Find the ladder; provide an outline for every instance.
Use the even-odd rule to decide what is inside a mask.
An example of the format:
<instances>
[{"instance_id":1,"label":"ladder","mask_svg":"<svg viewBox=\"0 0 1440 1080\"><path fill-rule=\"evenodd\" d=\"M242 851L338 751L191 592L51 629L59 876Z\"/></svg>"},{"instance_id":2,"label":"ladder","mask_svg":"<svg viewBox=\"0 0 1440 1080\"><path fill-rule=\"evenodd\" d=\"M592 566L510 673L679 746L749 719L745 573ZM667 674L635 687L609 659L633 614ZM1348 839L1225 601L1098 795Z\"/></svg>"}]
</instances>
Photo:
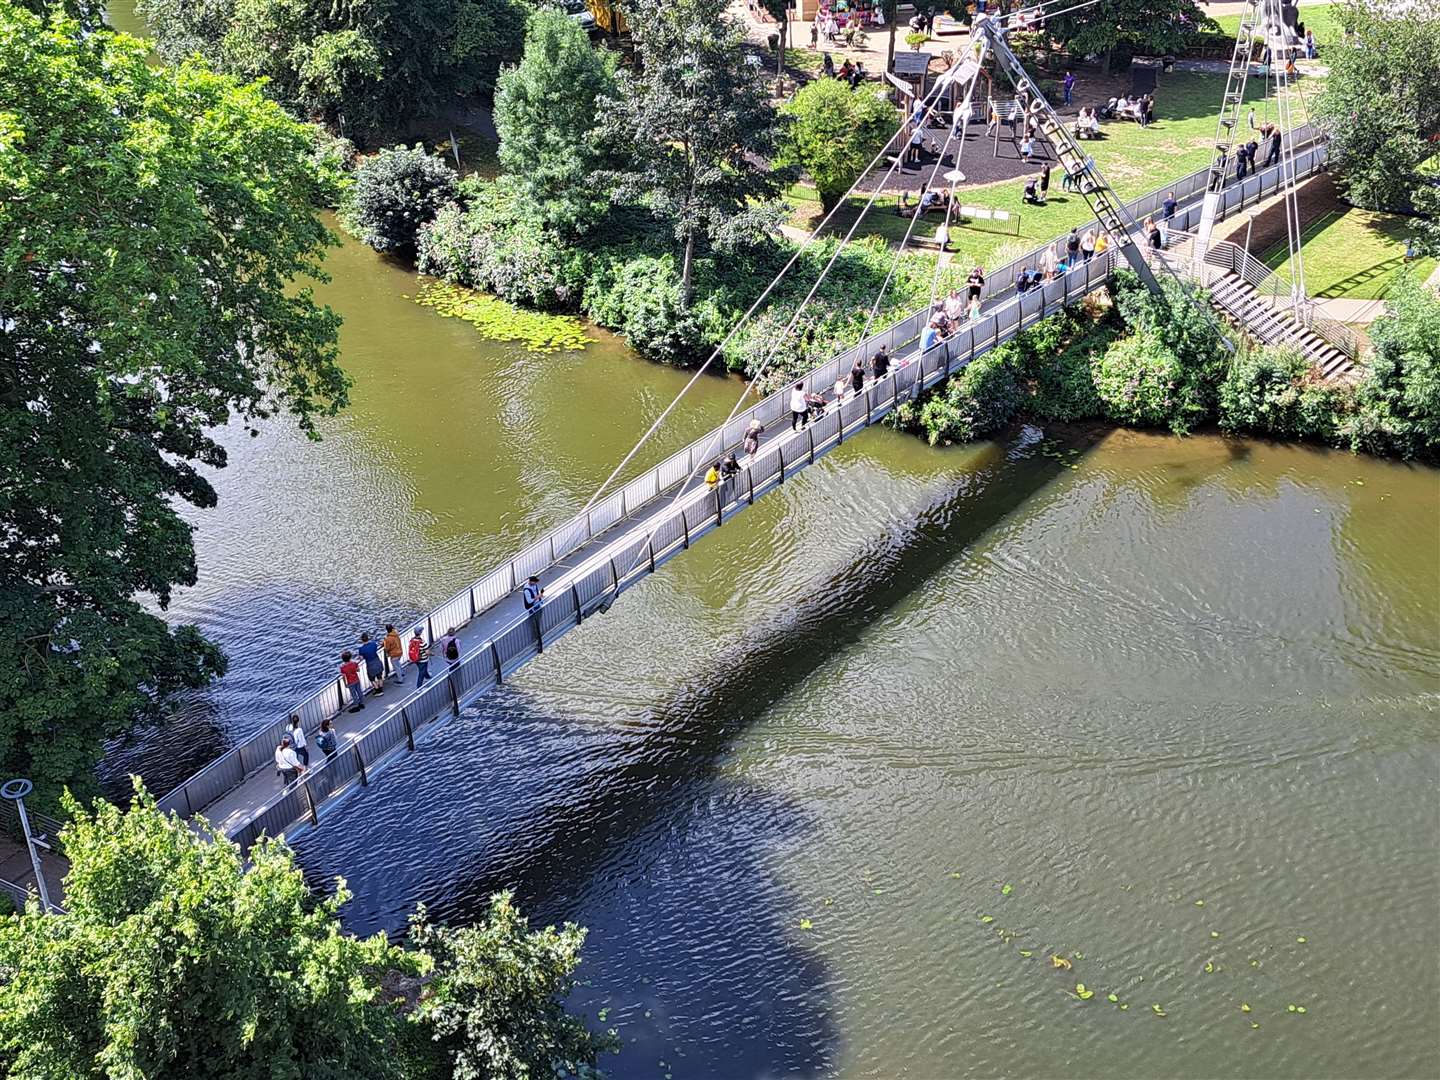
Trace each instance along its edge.
<instances>
[{"instance_id":1,"label":"ladder","mask_svg":"<svg viewBox=\"0 0 1440 1080\"><path fill-rule=\"evenodd\" d=\"M1216 128L1215 145L1206 193L1202 202L1201 217L1196 232L1197 255L1202 258L1209 246L1214 224L1218 214L1220 195L1225 183L1231 154L1239 131L1244 107L1245 91L1253 48L1260 19L1260 0L1250 0L1241 15L1234 49L1231 57L1224 97Z\"/></svg>"},{"instance_id":2,"label":"ladder","mask_svg":"<svg viewBox=\"0 0 1440 1080\"><path fill-rule=\"evenodd\" d=\"M1074 180L1096 218L1114 239L1116 248L1147 287L1158 294L1161 287L1144 255L1135 242L1136 222L1113 192L1091 157L1086 154L1053 108L1040 92L1004 39L1004 31L989 15L976 17L972 32L985 35L997 60L1019 97L1032 103L1024 122L1037 119L1039 129L1053 148L1060 164Z\"/></svg>"}]
</instances>

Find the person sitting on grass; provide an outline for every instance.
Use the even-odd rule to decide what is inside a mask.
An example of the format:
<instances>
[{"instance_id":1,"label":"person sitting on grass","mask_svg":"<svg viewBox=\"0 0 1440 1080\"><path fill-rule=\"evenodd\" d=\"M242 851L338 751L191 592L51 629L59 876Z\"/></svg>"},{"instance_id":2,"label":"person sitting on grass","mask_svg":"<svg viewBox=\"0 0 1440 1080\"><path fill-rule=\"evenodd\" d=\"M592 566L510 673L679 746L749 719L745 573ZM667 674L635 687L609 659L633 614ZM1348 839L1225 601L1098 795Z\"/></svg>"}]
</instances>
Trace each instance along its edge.
<instances>
[{"instance_id":1,"label":"person sitting on grass","mask_svg":"<svg viewBox=\"0 0 1440 1080\"><path fill-rule=\"evenodd\" d=\"M1024 188L1023 198L1023 202L1027 204L1039 205L1043 205L1038 196L1038 181L1035 175L1027 178Z\"/></svg>"}]
</instances>

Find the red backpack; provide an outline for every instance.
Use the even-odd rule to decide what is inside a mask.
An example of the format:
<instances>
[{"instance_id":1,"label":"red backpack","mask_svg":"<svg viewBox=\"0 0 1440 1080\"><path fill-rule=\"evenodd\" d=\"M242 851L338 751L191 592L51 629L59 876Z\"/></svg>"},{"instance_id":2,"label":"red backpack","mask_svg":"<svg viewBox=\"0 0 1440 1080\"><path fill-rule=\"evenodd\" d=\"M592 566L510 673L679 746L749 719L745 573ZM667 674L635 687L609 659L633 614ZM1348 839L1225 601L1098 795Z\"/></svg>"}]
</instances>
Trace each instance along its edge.
<instances>
[{"instance_id":1,"label":"red backpack","mask_svg":"<svg viewBox=\"0 0 1440 1080\"><path fill-rule=\"evenodd\" d=\"M418 663L420 658L421 640L419 637L413 637L409 644L408 658L411 663Z\"/></svg>"}]
</instances>

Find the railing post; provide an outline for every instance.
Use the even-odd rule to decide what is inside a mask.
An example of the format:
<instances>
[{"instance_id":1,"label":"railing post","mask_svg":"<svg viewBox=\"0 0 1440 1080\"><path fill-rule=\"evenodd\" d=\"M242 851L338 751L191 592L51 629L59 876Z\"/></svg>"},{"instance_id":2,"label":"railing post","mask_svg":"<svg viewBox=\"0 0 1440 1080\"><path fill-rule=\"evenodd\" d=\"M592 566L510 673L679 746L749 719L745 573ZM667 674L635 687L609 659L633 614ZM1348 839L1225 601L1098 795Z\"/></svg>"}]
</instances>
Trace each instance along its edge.
<instances>
[{"instance_id":1,"label":"railing post","mask_svg":"<svg viewBox=\"0 0 1440 1080\"><path fill-rule=\"evenodd\" d=\"M690 543L690 534L688 526L688 519L682 508L680 515L682 520L682 525L684 529L684 548L688 550Z\"/></svg>"},{"instance_id":2,"label":"railing post","mask_svg":"<svg viewBox=\"0 0 1440 1080\"><path fill-rule=\"evenodd\" d=\"M476 616L477 612L473 585L466 590L469 596L470 618L472 621Z\"/></svg>"},{"instance_id":3,"label":"railing post","mask_svg":"<svg viewBox=\"0 0 1440 1080\"><path fill-rule=\"evenodd\" d=\"M498 653L498 649L492 639L490 643L490 648L495 671L497 685L503 681L502 667Z\"/></svg>"},{"instance_id":4,"label":"railing post","mask_svg":"<svg viewBox=\"0 0 1440 1080\"><path fill-rule=\"evenodd\" d=\"M432 645L435 637L434 633L433 620L432 616L427 615L426 622L429 640ZM513 580L513 563L512 565L512 582Z\"/></svg>"},{"instance_id":5,"label":"railing post","mask_svg":"<svg viewBox=\"0 0 1440 1080\"><path fill-rule=\"evenodd\" d=\"M723 481L722 484L717 484L714 493L715 507L717 520L716 524L718 528L723 522L721 494L720 492Z\"/></svg>"},{"instance_id":6,"label":"railing post","mask_svg":"<svg viewBox=\"0 0 1440 1080\"><path fill-rule=\"evenodd\" d=\"M413 731L406 709L402 707L400 713L406 736L408 749L412 752L415 750Z\"/></svg>"},{"instance_id":7,"label":"railing post","mask_svg":"<svg viewBox=\"0 0 1440 1080\"><path fill-rule=\"evenodd\" d=\"M301 786L312 825L318 828L319 824L318 814L313 792L310 787L308 779L301 782Z\"/></svg>"},{"instance_id":8,"label":"railing post","mask_svg":"<svg viewBox=\"0 0 1440 1080\"><path fill-rule=\"evenodd\" d=\"M360 751L360 745L358 741L352 744L352 749L358 766L360 779L363 786L368 786L369 782L365 763L362 755Z\"/></svg>"},{"instance_id":9,"label":"railing post","mask_svg":"<svg viewBox=\"0 0 1440 1080\"><path fill-rule=\"evenodd\" d=\"M618 573L618 569L613 558L609 560L609 564L612 571L612 582L617 596L618 596L620 580ZM652 556L652 573L653 571L653 554Z\"/></svg>"},{"instance_id":10,"label":"railing post","mask_svg":"<svg viewBox=\"0 0 1440 1080\"><path fill-rule=\"evenodd\" d=\"M576 610L576 626L580 625L582 620L581 602L578 591L578 582L572 585L572 594L575 602Z\"/></svg>"},{"instance_id":11,"label":"railing post","mask_svg":"<svg viewBox=\"0 0 1440 1080\"><path fill-rule=\"evenodd\" d=\"M656 568L653 538L653 533L647 539L647 545L650 569L653 574ZM612 570L612 575L614 572L614 562L612 558L611 562ZM616 578L616 585L618 591L618 575Z\"/></svg>"},{"instance_id":12,"label":"railing post","mask_svg":"<svg viewBox=\"0 0 1440 1080\"><path fill-rule=\"evenodd\" d=\"M587 539L593 538L594 535L591 512L587 510L585 515L586 527L586 533Z\"/></svg>"},{"instance_id":13,"label":"railing post","mask_svg":"<svg viewBox=\"0 0 1440 1080\"><path fill-rule=\"evenodd\" d=\"M752 462L751 466L747 467L748 497L749 504L753 506L754 500L754 484L753 475L754 461L752 457Z\"/></svg>"},{"instance_id":14,"label":"railing post","mask_svg":"<svg viewBox=\"0 0 1440 1080\"><path fill-rule=\"evenodd\" d=\"M807 424L805 429L808 435L809 455L809 460L812 464L815 459L815 446L813 428L812 424ZM837 410L837 420L839 414Z\"/></svg>"},{"instance_id":15,"label":"railing post","mask_svg":"<svg viewBox=\"0 0 1440 1080\"><path fill-rule=\"evenodd\" d=\"M460 708L458 700L458 695L454 683L454 678L453 673L447 673L446 682L451 694L453 715L459 717Z\"/></svg>"}]
</instances>

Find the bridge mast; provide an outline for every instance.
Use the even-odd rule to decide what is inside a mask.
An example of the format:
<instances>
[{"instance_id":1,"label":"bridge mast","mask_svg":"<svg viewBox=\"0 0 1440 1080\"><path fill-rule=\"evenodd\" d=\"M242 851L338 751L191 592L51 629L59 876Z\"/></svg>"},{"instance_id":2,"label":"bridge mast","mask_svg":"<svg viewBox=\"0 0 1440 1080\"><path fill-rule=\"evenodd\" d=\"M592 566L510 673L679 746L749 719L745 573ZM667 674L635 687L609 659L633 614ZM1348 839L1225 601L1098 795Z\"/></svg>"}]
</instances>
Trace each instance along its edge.
<instances>
[{"instance_id":1,"label":"bridge mast","mask_svg":"<svg viewBox=\"0 0 1440 1080\"><path fill-rule=\"evenodd\" d=\"M971 33L984 35L998 62L1018 95L1022 92L1028 96L1039 122L1039 128L1055 149L1060 164L1077 181L1080 191L1097 219L1112 236L1118 249L1143 283L1154 292L1160 293L1159 283L1134 238L1136 223L1112 190L1090 156L1086 155L1046 98L1040 92L1006 42L1004 30L988 15L977 15Z\"/></svg>"},{"instance_id":2,"label":"bridge mast","mask_svg":"<svg viewBox=\"0 0 1440 1080\"><path fill-rule=\"evenodd\" d=\"M1203 200L1200 221L1196 230L1195 257L1203 258L1208 249L1229 167L1230 158L1238 133L1244 106L1245 93L1256 30L1260 19L1260 0L1250 0L1241 15L1235 46L1232 54L1222 106L1217 122L1215 145L1206 193Z\"/></svg>"}]
</instances>

